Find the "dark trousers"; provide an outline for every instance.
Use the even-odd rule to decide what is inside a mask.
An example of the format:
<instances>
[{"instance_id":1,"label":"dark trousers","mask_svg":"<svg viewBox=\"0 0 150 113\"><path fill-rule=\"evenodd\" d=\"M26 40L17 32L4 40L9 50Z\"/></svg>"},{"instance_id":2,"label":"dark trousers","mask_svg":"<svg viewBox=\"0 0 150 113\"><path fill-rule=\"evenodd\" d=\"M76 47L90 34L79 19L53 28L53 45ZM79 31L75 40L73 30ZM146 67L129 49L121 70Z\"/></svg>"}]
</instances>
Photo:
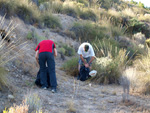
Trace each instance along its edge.
<instances>
[{"instance_id":1,"label":"dark trousers","mask_svg":"<svg viewBox=\"0 0 150 113\"><path fill-rule=\"evenodd\" d=\"M52 88L56 88L57 87L57 83L55 69L55 62L53 53L47 52L43 52L39 54L39 58L40 70L40 78L42 87L48 87L47 77L46 70L46 62L48 66L49 78L50 85Z\"/></svg>"}]
</instances>

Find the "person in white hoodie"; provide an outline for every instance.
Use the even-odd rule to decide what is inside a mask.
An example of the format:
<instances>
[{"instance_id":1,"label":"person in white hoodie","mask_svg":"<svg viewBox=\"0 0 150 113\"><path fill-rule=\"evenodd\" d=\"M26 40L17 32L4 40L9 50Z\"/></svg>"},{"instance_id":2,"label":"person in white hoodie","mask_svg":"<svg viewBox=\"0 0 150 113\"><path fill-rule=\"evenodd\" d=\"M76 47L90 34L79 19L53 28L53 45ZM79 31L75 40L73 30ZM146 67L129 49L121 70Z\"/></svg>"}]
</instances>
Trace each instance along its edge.
<instances>
[{"instance_id":1,"label":"person in white hoodie","mask_svg":"<svg viewBox=\"0 0 150 113\"><path fill-rule=\"evenodd\" d=\"M88 68L91 69L91 65L93 60L95 59L95 55L92 45L89 43L85 42L83 43L79 46L78 53L80 57L79 60L79 64L78 69L80 72L80 67L83 65Z\"/></svg>"}]
</instances>

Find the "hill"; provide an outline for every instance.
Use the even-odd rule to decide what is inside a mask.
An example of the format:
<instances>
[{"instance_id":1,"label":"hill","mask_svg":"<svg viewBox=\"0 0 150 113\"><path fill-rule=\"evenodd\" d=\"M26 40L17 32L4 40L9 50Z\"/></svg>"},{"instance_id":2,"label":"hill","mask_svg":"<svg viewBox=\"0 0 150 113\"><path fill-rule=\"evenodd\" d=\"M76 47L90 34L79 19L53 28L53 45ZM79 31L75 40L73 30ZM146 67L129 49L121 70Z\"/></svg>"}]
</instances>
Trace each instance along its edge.
<instances>
[{"instance_id":1,"label":"hill","mask_svg":"<svg viewBox=\"0 0 150 113\"><path fill-rule=\"evenodd\" d=\"M13 1L9 0L0 0L0 12L1 16L0 21L0 27L2 34L4 29L10 41L4 39L0 41L0 53L1 51L0 60L0 104L1 102L0 110L1 112L6 108L12 107L18 109L20 113L22 109L29 109L28 113L34 112L42 110L42 113L51 113L55 112L60 113L65 112L70 113L74 112L81 113L100 113L133 112L141 112L145 113L150 112L149 93L150 93L149 86L149 54L148 56L149 50L144 42L150 37L150 12L148 8L141 7L137 4L117 0L113 1L109 0L49 0L41 0L32 2L27 0L22 1L16 0ZM55 42L58 49L58 56L56 59L56 74L58 81L58 91L55 95L48 90L39 89L34 83L39 68L34 57L35 53L34 49L39 42L45 39L51 39ZM78 55L76 54L79 44L85 41L90 42L93 46L97 58L93 64L92 69L96 69L98 72L97 76L85 82L77 81L76 78L78 72L77 69L77 65ZM128 102L122 102L122 95L123 91L119 81L122 76L127 76L130 83L130 96ZM12 105L16 103L16 107ZM125 71L127 74L123 75Z\"/></svg>"}]
</instances>

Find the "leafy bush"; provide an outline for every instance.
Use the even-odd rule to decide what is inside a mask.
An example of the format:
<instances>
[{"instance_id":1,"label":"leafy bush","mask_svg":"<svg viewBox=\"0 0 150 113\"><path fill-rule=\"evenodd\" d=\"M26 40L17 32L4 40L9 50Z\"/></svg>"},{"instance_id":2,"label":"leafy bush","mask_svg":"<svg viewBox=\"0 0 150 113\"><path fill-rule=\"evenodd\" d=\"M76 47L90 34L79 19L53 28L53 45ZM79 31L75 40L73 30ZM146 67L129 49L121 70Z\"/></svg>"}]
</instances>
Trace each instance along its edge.
<instances>
[{"instance_id":1,"label":"leafy bush","mask_svg":"<svg viewBox=\"0 0 150 113\"><path fill-rule=\"evenodd\" d=\"M142 28L143 30L145 26L143 22L138 21L137 19L133 18L134 19L130 19L129 22L127 32L131 32L129 33L134 34L138 32L141 32Z\"/></svg>"},{"instance_id":2,"label":"leafy bush","mask_svg":"<svg viewBox=\"0 0 150 113\"><path fill-rule=\"evenodd\" d=\"M64 63L62 67L62 70L64 70L69 74L72 76L77 76L78 74L78 58L76 57L74 57Z\"/></svg>"},{"instance_id":3,"label":"leafy bush","mask_svg":"<svg viewBox=\"0 0 150 113\"><path fill-rule=\"evenodd\" d=\"M53 28L61 28L60 20L56 17L52 15L45 15L42 17L42 21L46 27Z\"/></svg>"},{"instance_id":4,"label":"leafy bush","mask_svg":"<svg viewBox=\"0 0 150 113\"><path fill-rule=\"evenodd\" d=\"M27 37L27 39L31 40L33 37L33 33L31 32L29 32L26 37Z\"/></svg>"}]
</instances>

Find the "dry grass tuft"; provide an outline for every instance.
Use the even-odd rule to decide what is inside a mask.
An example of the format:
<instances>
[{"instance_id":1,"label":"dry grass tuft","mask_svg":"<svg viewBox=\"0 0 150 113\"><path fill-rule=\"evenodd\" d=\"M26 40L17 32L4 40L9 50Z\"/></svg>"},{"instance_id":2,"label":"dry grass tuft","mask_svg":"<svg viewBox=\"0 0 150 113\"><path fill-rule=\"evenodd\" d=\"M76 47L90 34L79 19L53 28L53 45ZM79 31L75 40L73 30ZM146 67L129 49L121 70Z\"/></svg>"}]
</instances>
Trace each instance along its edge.
<instances>
[{"instance_id":1,"label":"dry grass tuft","mask_svg":"<svg viewBox=\"0 0 150 113\"><path fill-rule=\"evenodd\" d=\"M0 71L0 84L2 85L0 88L4 87L3 86L7 86L8 87L7 79L8 79L6 74L5 71L5 69L1 67L4 67L4 65L13 59L21 55L21 53L19 52L21 52L23 48L27 46L27 42L23 42L23 44L20 39L16 40L18 39L14 40L16 39L10 39L12 38L11 35L12 31L18 26L16 25L14 25L12 20L11 22L10 20L10 22L6 27L5 22L5 18L6 14L4 17L0 18L0 28L2 31L0 33L1 35L3 30L3 32L5 32L0 40L0 68L1 66ZM8 43L8 39L10 40Z\"/></svg>"},{"instance_id":2,"label":"dry grass tuft","mask_svg":"<svg viewBox=\"0 0 150 113\"><path fill-rule=\"evenodd\" d=\"M10 107L7 111L6 109L2 111L4 112L2 113L28 113L28 105L22 104L18 106L14 105L14 107Z\"/></svg>"},{"instance_id":3,"label":"dry grass tuft","mask_svg":"<svg viewBox=\"0 0 150 113\"><path fill-rule=\"evenodd\" d=\"M69 106L68 111L72 113L76 113L76 107L75 109L73 100L70 100L68 103L68 108Z\"/></svg>"},{"instance_id":4,"label":"dry grass tuft","mask_svg":"<svg viewBox=\"0 0 150 113\"><path fill-rule=\"evenodd\" d=\"M29 106L28 111L29 109L29 113L36 112L36 111L40 112L42 109L42 102L39 96L37 95L39 94L34 93L32 94L30 93L26 95L25 98L24 103Z\"/></svg>"}]
</instances>

